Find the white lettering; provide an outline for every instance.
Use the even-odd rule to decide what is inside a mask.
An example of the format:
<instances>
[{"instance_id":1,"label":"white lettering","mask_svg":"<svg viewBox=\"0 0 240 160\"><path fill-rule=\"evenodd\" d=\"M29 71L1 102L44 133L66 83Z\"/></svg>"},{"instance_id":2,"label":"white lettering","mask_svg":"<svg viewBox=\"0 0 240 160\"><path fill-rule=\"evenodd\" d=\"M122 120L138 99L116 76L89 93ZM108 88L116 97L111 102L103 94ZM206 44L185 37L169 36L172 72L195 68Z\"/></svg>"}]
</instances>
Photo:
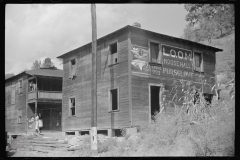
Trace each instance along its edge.
<instances>
[{"instance_id":1,"label":"white lettering","mask_svg":"<svg viewBox=\"0 0 240 160\"><path fill-rule=\"evenodd\" d=\"M170 51L171 57L175 58L176 57L176 53L175 50L171 49ZM174 54L173 55L173 53L174 53Z\"/></svg>"},{"instance_id":2,"label":"white lettering","mask_svg":"<svg viewBox=\"0 0 240 160\"><path fill-rule=\"evenodd\" d=\"M169 54L165 52L165 48L163 46L163 55L167 56L171 56Z\"/></svg>"},{"instance_id":3,"label":"white lettering","mask_svg":"<svg viewBox=\"0 0 240 160\"><path fill-rule=\"evenodd\" d=\"M183 59L183 52L182 51L178 51L178 57L179 59ZM181 53L181 57L180 55Z\"/></svg>"}]
</instances>

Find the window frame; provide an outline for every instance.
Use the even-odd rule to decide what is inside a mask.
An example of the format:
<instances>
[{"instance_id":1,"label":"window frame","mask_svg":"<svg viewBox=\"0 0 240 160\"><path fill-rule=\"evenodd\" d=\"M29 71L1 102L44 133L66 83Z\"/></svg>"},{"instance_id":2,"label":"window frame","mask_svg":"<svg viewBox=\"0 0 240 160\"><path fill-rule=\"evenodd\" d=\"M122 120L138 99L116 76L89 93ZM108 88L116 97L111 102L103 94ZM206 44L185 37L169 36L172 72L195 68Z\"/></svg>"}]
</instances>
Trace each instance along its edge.
<instances>
[{"instance_id":1,"label":"window frame","mask_svg":"<svg viewBox=\"0 0 240 160\"><path fill-rule=\"evenodd\" d=\"M114 65L119 63L119 46L118 39L111 41L108 46L108 66ZM113 54L111 54L111 50L110 46L114 44L115 42L117 45L117 52ZM115 58L113 63L112 57L117 58L117 62L115 62Z\"/></svg>"},{"instance_id":2,"label":"window frame","mask_svg":"<svg viewBox=\"0 0 240 160\"><path fill-rule=\"evenodd\" d=\"M203 62L204 64L203 57L203 52L198 50L193 50L193 59L192 57L193 61L193 71L200 72L200 73L204 73L204 66ZM202 55L201 56L201 63L200 70L196 67L195 60L195 53Z\"/></svg>"},{"instance_id":3,"label":"window frame","mask_svg":"<svg viewBox=\"0 0 240 160\"><path fill-rule=\"evenodd\" d=\"M71 58L69 60L69 79L75 79L73 78L77 77L77 58L75 57ZM72 65L73 67L72 62L74 59L75 61L76 68L75 71L75 75L72 75ZM70 78L70 74L71 72L71 76Z\"/></svg>"},{"instance_id":4,"label":"window frame","mask_svg":"<svg viewBox=\"0 0 240 160\"><path fill-rule=\"evenodd\" d=\"M69 97L69 115L68 113L69 117L76 117L76 96L73 96ZM75 109L75 115L72 115L72 113L71 108L74 108L72 107L71 106L71 100L73 97L75 100L75 107L74 105Z\"/></svg>"},{"instance_id":5,"label":"window frame","mask_svg":"<svg viewBox=\"0 0 240 160\"><path fill-rule=\"evenodd\" d=\"M151 63L162 64L163 60L162 49L161 50L162 46L160 42L160 41L149 39L148 40L148 44L149 58L149 62ZM151 49L150 45L151 43L155 43L158 44L158 55L157 62L153 62L152 59L151 53Z\"/></svg>"},{"instance_id":6,"label":"window frame","mask_svg":"<svg viewBox=\"0 0 240 160\"><path fill-rule=\"evenodd\" d=\"M18 109L17 112L18 112L17 115L18 116L17 119L17 123L20 124L22 123L22 109ZM20 116L20 120L19 118ZM20 113L21 113L21 114L20 115Z\"/></svg>"},{"instance_id":7,"label":"window frame","mask_svg":"<svg viewBox=\"0 0 240 160\"><path fill-rule=\"evenodd\" d=\"M23 94L23 78L22 78L18 80L18 94ZM20 88L20 83L19 82L21 81L22 86Z\"/></svg>"},{"instance_id":8,"label":"window frame","mask_svg":"<svg viewBox=\"0 0 240 160\"><path fill-rule=\"evenodd\" d=\"M119 87L114 87L116 88L110 89L108 91L108 112L119 112L120 111L119 100ZM117 89L117 105L118 105L116 110L112 110L112 95L111 90L114 90Z\"/></svg>"}]
</instances>

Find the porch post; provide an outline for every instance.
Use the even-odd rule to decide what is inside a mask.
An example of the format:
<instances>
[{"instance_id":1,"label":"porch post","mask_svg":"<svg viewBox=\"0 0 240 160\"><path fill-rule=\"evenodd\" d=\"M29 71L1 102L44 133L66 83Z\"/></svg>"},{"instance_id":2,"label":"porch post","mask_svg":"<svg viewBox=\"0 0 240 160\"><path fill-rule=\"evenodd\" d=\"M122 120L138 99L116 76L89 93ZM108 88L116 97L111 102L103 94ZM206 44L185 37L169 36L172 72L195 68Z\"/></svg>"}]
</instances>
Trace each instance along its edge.
<instances>
[{"instance_id":1,"label":"porch post","mask_svg":"<svg viewBox=\"0 0 240 160\"><path fill-rule=\"evenodd\" d=\"M37 113L37 98L35 101L35 113Z\"/></svg>"}]
</instances>

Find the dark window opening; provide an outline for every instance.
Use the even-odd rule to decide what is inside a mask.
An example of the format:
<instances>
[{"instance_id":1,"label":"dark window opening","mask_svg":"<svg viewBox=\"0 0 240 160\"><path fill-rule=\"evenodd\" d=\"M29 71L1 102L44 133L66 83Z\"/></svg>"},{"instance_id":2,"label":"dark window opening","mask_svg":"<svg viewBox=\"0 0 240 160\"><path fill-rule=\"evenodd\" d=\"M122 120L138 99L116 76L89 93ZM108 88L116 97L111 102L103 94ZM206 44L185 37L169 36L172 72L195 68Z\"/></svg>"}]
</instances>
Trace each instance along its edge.
<instances>
[{"instance_id":1,"label":"dark window opening","mask_svg":"<svg viewBox=\"0 0 240 160\"><path fill-rule=\"evenodd\" d=\"M22 85L23 81L22 79L18 81L18 93L22 93L22 87L23 83Z\"/></svg>"},{"instance_id":2,"label":"dark window opening","mask_svg":"<svg viewBox=\"0 0 240 160\"><path fill-rule=\"evenodd\" d=\"M69 78L71 78L71 79L77 76L76 73L77 68L76 59L72 59L71 61L70 59L69 72Z\"/></svg>"},{"instance_id":3,"label":"dark window opening","mask_svg":"<svg viewBox=\"0 0 240 160\"><path fill-rule=\"evenodd\" d=\"M151 94L150 92L151 98L150 97L151 103L151 115L152 119L154 119L154 115L160 111L159 99L159 95L160 87L158 86L150 86L150 90Z\"/></svg>"},{"instance_id":4,"label":"dark window opening","mask_svg":"<svg viewBox=\"0 0 240 160\"><path fill-rule=\"evenodd\" d=\"M72 61L71 59L71 64L74 65L76 64L76 62L74 58Z\"/></svg>"},{"instance_id":5,"label":"dark window opening","mask_svg":"<svg viewBox=\"0 0 240 160\"><path fill-rule=\"evenodd\" d=\"M151 62L158 62L159 50L159 44L157 43L150 42L150 50L151 58Z\"/></svg>"},{"instance_id":6,"label":"dark window opening","mask_svg":"<svg viewBox=\"0 0 240 160\"><path fill-rule=\"evenodd\" d=\"M75 116L76 115L75 112L75 98L70 98L70 116Z\"/></svg>"},{"instance_id":7,"label":"dark window opening","mask_svg":"<svg viewBox=\"0 0 240 160\"><path fill-rule=\"evenodd\" d=\"M112 111L117 110L118 110L118 90L116 89L114 89L110 91L111 95L110 99L111 97L111 103L110 101L111 105L111 109Z\"/></svg>"},{"instance_id":8,"label":"dark window opening","mask_svg":"<svg viewBox=\"0 0 240 160\"><path fill-rule=\"evenodd\" d=\"M117 42L110 45L110 53L112 54L117 53Z\"/></svg>"}]
</instances>

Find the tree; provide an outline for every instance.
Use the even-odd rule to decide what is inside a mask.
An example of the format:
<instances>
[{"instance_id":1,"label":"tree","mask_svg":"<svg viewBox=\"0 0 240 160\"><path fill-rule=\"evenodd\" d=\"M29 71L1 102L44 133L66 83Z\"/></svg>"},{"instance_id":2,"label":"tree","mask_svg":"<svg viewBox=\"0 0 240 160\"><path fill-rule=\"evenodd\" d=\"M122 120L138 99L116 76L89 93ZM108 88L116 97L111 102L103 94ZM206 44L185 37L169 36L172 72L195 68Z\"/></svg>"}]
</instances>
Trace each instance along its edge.
<instances>
[{"instance_id":1,"label":"tree","mask_svg":"<svg viewBox=\"0 0 240 160\"><path fill-rule=\"evenodd\" d=\"M13 74L15 73L6 73L5 75L5 79L7 79L15 75Z\"/></svg>"},{"instance_id":2,"label":"tree","mask_svg":"<svg viewBox=\"0 0 240 160\"><path fill-rule=\"evenodd\" d=\"M34 63L33 61L33 64L31 68L32 69L37 69L41 67L41 61L37 61L37 59Z\"/></svg>"},{"instance_id":3,"label":"tree","mask_svg":"<svg viewBox=\"0 0 240 160\"><path fill-rule=\"evenodd\" d=\"M224 32L228 33L233 29L235 24L234 17L235 16L234 11L234 5L232 4L187 4L183 6L185 7L185 9L189 12L186 16L186 21L188 21L190 26L194 27L193 26L197 25L205 32L203 33L208 33L210 34L205 35L201 38L206 38L206 36L209 38L216 35L219 31L220 32L220 36L222 36Z\"/></svg>"}]
</instances>

